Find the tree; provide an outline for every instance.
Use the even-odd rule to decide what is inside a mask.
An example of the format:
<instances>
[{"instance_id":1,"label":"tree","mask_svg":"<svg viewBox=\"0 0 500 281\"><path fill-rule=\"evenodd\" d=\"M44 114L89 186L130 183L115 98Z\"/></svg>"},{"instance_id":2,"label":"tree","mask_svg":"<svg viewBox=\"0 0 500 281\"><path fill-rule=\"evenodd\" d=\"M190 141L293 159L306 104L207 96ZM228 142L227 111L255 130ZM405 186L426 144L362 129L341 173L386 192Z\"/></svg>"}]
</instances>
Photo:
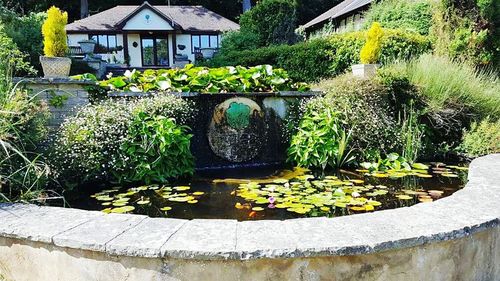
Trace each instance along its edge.
<instances>
[{"instance_id":1,"label":"tree","mask_svg":"<svg viewBox=\"0 0 500 281\"><path fill-rule=\"evenodd\" d=\"M273 44L290 44L296 41L295 29L297 25L297 13L295 1L285 0L263 0L256 5L255 7L241 15L240 20L240 28L242 33L252 33L258 35L258 41L260 46L265 46Z\"/></svg>"}]
</instances>

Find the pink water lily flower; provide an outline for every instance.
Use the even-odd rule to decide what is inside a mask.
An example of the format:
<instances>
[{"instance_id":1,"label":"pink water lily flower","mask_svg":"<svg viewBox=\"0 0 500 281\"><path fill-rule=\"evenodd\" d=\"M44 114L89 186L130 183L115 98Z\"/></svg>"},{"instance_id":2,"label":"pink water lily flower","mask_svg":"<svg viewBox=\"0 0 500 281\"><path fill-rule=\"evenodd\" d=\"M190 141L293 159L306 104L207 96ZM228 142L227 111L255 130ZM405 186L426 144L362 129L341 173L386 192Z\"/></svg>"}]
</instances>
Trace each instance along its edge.
<instances>
[{"instance_id":1,"label":"pink water lily flower","mask_svg":"<svg viewBox=\"0 0 500 281\"><path fill-rule=\"evenodd\" d=\"M275 199L274 197L269 197L268 200L270 204L274 204L276 200Z\"/></svg>"}]
</instances>

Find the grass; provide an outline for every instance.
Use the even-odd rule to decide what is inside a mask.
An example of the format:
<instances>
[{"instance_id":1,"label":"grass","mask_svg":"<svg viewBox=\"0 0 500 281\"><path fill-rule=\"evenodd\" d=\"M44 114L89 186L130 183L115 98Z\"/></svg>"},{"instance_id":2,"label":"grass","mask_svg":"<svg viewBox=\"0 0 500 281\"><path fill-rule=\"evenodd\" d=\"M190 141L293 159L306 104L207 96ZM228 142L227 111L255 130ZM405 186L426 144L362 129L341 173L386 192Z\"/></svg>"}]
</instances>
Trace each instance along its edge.
<instances>
[{"instance_id":1,"label":"grass","mask_svg":"<svg viewBox=\"0 0 500 281\"><path fill-rule=\"evenodd\" d=\"M426 98L431 111L438 111L444 108L448 105L454 105L465 109L469 109L480 117L493 116L500 116L500 81L496 73L478 72L472 67L464 63L454 62L444 57L435 56L427 54L414 61L407 64L407 71L410 81L420 87L421 94Z\"/></svg>"}]
</instances>

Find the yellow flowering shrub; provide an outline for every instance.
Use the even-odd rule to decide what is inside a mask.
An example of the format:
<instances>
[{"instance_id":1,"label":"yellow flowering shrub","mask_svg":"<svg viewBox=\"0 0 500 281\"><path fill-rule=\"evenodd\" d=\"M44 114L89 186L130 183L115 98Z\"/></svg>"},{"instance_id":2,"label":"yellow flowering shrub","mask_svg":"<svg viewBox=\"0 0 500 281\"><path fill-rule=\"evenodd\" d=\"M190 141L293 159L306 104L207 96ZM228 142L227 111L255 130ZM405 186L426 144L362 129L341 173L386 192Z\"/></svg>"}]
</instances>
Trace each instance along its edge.
<instances>
[{"instance_id":1,"label":"yellow flowering shrub","mask_svg":"<svg viewBox=\"0 0 500 281\"><path fill-rule=\"evenodd\" d=\"M367 33L367 38L366 42L362 48L360 52L360 57L361 63L366 64L373 64L377 62L380 56L382 43L383 31L380 24L378 22L374 22Z\"/></svg>"},{"instance_id":2,"label":"yellow flowering shrub","mask_svg":"<svg viewBox=\"0 0 500 281\"><path fill-rule=\"evenodd\" d=\"M42 32L44 39L44 52L46 56L51 57L62 57L66 55L67 51L67 38L66 34L65 27L68 21L68 17L67 13L62 11L58 7L53 6L47 11L48 15L47 18L44 22L42 26Z\"/></svg>"}]
</instances>

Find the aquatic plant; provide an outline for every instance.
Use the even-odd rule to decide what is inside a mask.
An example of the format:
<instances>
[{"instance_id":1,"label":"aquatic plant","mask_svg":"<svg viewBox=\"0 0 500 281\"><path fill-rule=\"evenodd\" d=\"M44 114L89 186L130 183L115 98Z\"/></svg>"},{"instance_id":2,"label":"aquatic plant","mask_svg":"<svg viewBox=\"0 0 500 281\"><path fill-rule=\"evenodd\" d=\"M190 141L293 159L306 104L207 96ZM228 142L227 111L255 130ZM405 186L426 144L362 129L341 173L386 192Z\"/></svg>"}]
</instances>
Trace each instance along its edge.
<instances>
[{"instance_id":1,"label":"aquatic plant","mask_svg":"<svg viewBox=\"0 0 500 281\"><path fill-rule=\"evenodd\" d=\"M345 166L354 160L353 151L349 146L350 138L351 133L346 131L343 127L341 113L336 111L332 107L327 107L320 111L315 110L314 107L310 107L304 115L299 125L298 131L292 138L288 151L288 161L296 164L299 166L309 168L319 168L324 170L328 167L335 168Z\"/></svg>"},{"instance_id":2,"label":"aquatic plant","mask_svg":"<svg viewBox=\"0 0 500 281\"><path fill-rule=\"evenodd\" d=\"M173 118L167 118L163 116L151 116L145 112L138 112L130 125L126 139L121 146L121 160L118 164L120 172L112 171L116 178L123 182L144 182L148 184L155 182L165 182L170 178L174 178L180 175L191 175L194 171L194 159L190 150L190 140L192 136L186 132L190 129L186 126L178 126Z\"/></svg>"},{"instance_id":3,"label":"aquatic plant","mask_svg":"<svg viewBox=\"0 0 500 281\"><path fill-rule=\"evenodd\" d=\"M310 87L306 84L293 81L289 77L286 71L282 69L276 69L269 65L262 65L248 68L239 66L233 67L210 68L202 67L195 67L190 64L182 68L154 70L146 70L142 72L136 70L128 71L122 76L110 77L106 80L99 82L99 86L112 91L151 92L189 92L212 93L245 92L267 92L290 91L308 91ZM73 78L83 79L85 76L76 76Z\"/></svg>"}]
</instances>

